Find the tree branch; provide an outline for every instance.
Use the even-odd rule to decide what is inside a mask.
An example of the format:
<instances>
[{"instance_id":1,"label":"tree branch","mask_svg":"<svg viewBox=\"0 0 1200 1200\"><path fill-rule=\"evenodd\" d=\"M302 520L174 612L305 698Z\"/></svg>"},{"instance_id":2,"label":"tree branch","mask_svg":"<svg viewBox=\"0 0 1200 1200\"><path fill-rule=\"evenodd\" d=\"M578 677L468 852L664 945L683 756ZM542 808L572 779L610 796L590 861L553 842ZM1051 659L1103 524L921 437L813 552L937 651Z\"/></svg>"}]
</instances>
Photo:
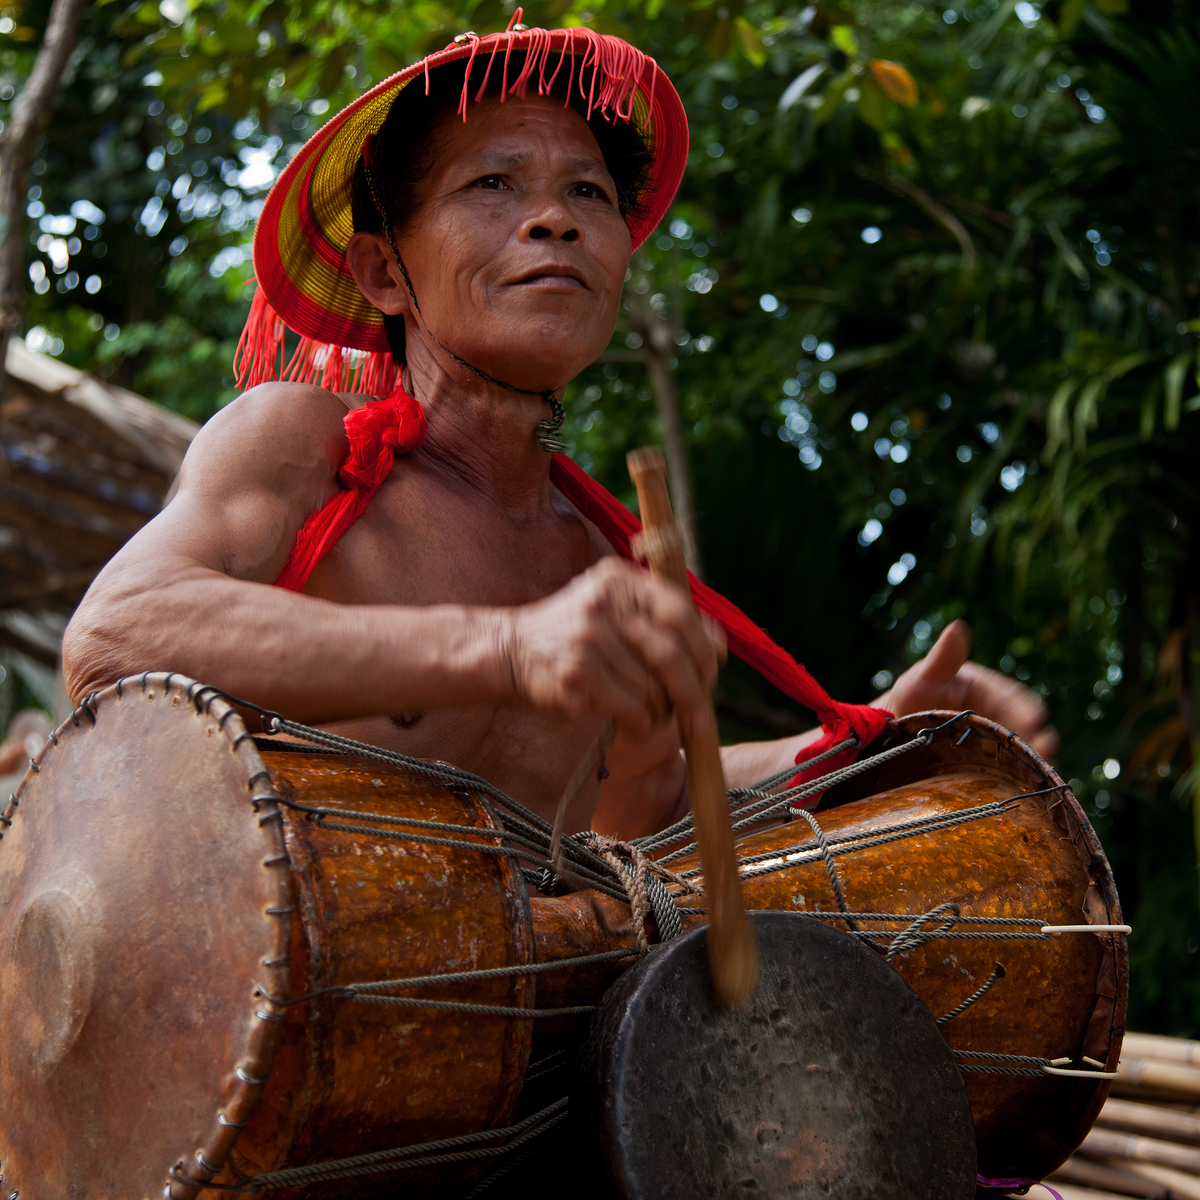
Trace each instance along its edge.
<instances>
[{"instance_id":1,"label":"tree branch","mask_svg":"<svg viewBox=\"0 0 1200 1200\"><path fill-rule=\"evenodd\" d=\"M48 120L61 77L76 42L79 19L85 0L54 0L42 43L27 81L13 104L9 126L0 136L0 394L3 394L6 375L4 361L8 340L16 325L22 308L24 253L20 231L22 227L22 208L30 160Z\"/></svg>"},{"instance_id":2,"label":"tree branch","mask_svg":"<svg viewBox=\"0 0 1200 1200\"><path fill-rule=\"evenodd\" d=\"M947 209L921 188L900 176L881 174L860 166L858 173L863 177L880 184L911 200L955 237L960 246L962 257L962 275L965 280L973 276L976 263L976 251L972 238L963 224Z\"/></svg>"}]
</instances>

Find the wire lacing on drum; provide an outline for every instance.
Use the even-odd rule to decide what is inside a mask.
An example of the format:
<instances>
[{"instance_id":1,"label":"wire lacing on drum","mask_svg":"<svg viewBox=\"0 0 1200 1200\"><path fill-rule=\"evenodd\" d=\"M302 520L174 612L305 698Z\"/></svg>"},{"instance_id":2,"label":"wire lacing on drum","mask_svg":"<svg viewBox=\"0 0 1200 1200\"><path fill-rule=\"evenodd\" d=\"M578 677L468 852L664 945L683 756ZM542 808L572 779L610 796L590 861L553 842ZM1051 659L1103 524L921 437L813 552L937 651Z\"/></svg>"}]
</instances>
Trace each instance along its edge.
<instances>
[{"instance_id":1,"label":"wire lacing on drum","mask_svg":"<svg viewBox=\"0 0 1200 1200\"><path fill-rule=\"evenodd\" d=\"M836 911L804 910L803 916L843 922L855 936L884 951L889 962L935 939L1044 940L1038 919L963 917L952 903L922 914L855 912L848 907L834 861L842 855L1008 813L1018 800L1059 790L1065 784L948 814L920 817L877 828L870 833L826 837L816 818L798 803L929 743L937 733L969 714L969 710L892 748L777 793L773 790L798 774L792 766L749 787L728 792L734 832L787 815L805 820L814 836L792 847L739 859L742 877L756 877L823 858L837 905ZM574 881L631 904L639 946L562 960L334 986L291 999L277 999L260 987L262 996L283 1008L323 997L402 1007L424 1007L515 1019L578 1015L593 1011L594 1006L536 1009L391 995L387 993L424 986L528 975L570 966L628 958L646 952L645 917L652 911L660 940L682 933L680 916L705 912L679 903L690 893L703 895L699 867L676 874L666 864L696 851L691 814L656 834L622 843L587 831L563 838L563 855ZM302 804L279 795L260 796L304 815L322 828L513 858L527 883L550 895L564 887L549 859L551 825L480 776L443 764L415 758L301 724L206 686L191 695L199 708L201 695L218 696L261 714L268 734L284 734L331 751L377 761L421 775L459 793L476 793L493 802L500 829L456 824L381 813ZM508 1155L542 1137L567 1117L565 1097L509 1127L240 1179L233 1185L191 1180L174 1167L170 1175L182 1184L248 1194L307 1183ZM1066 1061L979 1052L955 1052L985 1062L959 1064L967 1072L1039 1075ZM975 1003L1005 974L998 963L986 983L938 1021L944 1025ZM807 770L859 743L851 737L799 768ZM530 1069L529 1079L565 1065L565 1051L563 1064L548 1059ZM511 1159L471 1193L472 1198L517 1163ZM656 859L649 856L667 846L673 849Z\"/></svg>"}]
</instances>

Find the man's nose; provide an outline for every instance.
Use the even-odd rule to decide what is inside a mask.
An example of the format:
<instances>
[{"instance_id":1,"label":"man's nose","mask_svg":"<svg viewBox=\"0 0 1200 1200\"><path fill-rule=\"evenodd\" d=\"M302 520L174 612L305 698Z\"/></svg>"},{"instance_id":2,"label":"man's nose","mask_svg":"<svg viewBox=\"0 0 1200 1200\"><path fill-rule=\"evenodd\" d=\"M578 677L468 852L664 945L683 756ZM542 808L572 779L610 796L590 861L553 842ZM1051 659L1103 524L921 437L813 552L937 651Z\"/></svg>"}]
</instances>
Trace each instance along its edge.
<instances>
[{"instance_id":1,"label":"man's nose","mask_svg":"<svg viewBox=\"0 0 1200 1200\"><path fill-rule=\"evenodd\" d=\"M522 223L521 236L533 240L560 240L571 242L578 240L582 236L580 227L571 214L559 201L555 200L540 204Z\"/></svg>"}]
</instances>

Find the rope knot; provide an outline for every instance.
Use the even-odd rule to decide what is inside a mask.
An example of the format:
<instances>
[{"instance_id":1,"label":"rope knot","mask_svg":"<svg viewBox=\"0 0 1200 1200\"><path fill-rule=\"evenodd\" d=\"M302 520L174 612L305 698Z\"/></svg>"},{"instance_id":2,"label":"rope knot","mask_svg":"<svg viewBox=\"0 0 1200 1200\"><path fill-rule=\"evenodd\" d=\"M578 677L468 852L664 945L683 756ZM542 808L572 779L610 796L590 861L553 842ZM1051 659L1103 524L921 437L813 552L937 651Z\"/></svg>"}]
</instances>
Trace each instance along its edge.
<instances>
[{"instance_id":1,"label":"rope knot","mask_svg":"<svg viewBox=\"0 0 1200 1200\"><path fill-rule=\"evenodd\" d=\"M605 835L595 834L591 840L594 851L610 866L625 889L630 901L635 934L639 950L647 952L650 944L645 929L646 921L652 910L648 890L648 878L650 870L650 861L636 845Z\"/></svg>"}]
</instances>

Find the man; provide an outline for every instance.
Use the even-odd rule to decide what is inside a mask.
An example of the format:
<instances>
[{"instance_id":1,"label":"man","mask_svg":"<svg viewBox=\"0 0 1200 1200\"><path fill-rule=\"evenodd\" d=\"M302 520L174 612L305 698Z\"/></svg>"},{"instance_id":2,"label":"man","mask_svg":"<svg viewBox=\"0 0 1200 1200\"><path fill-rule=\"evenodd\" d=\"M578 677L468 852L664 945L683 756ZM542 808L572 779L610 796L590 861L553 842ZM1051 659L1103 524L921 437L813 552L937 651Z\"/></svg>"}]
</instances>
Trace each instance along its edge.
<instances>
[{"instance_id":1,"label":"man","mask_svg":"<svg viewBox=\"0 0 1200 1200\"><path fill-rule=\"evenodd\" d=\"M686 124L678 98L658 66L618 40L579 31L516 31L463 41L376 88L318 132L275 185L255 237L260 290L245 352L274 363L283 322L305 335L293 369L334 384L271 382L251 389L203 428L185 460L176 497L98 576L66 633L63 665L74 697L144 669L174 669L299 720L480 774L549 819L571 773L609 716L616 724L594 828L629 839L677 820L688 804L677 722L703 725L724 644L720 629L695 613L684 595L616 555L601 529L551 483L551 454L562 388L610 343L634 239L644 240L670 204L687 154ZM930 708L976 708L1049 751L1054 743L1040 699L1001 675L967 662L968 632L960 622L879 702L898 714ZM786 768L815 734L724 748L728 784L742 786ZM387 402L335 389L350 373L343 346L376 351L388 342L404 374ZM651 136L631 138L635 108L646 114Z\"/></svg>"}]
</instances>

